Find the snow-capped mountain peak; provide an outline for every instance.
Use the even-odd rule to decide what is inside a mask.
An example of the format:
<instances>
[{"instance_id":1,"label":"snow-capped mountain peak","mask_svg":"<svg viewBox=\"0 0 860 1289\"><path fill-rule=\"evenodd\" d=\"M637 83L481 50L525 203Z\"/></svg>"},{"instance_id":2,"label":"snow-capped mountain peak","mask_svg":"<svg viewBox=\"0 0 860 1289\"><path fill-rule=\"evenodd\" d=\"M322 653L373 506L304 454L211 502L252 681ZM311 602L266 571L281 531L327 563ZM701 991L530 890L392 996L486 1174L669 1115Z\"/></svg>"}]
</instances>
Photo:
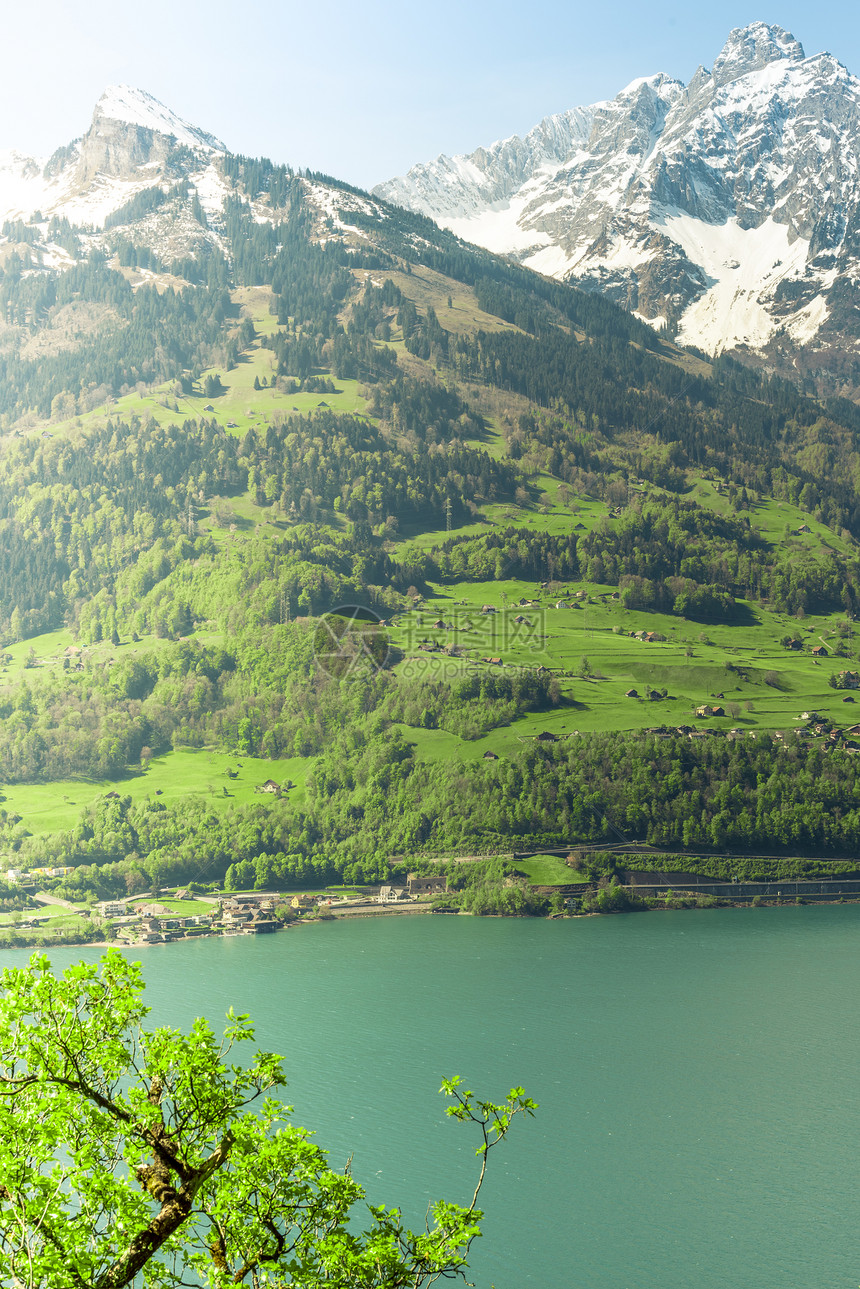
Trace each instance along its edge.
<instances>
[{"instance_id":1,"label":"snow-capped mountain peak","mask_svg":"<svg viewBox=\"0 0 860 1289\"><path fill-rule=\"evenodd\" d=\"M746 27L733 29L713 65L712 76L715 85L724 85L752 71L759 70L772 62L782 59L801 61L805 58L803 46L789 33L778 26L755 22Z\"/></svg>"},{"instance_id":2,"label":"snow-capped mountain peak","mask_svg":"<svg viewBox=\"0 0 860 1289\"><path fill-rule=\"evenodd\" d=\"M662 74L634 80L613 99L548 117L526 135L462 157L438 158L374 189L377 195L428 215L469 241L514 256L531 268L602 292L654 324L670 326L682 340L712 352L735 350L764 355L777 366L851 374L849 383L860 391L860 83L828 53L807 58L798 39L780 27L757 22L732 31L709 71L701 65L687 86Z\"/></svg>"},{"instance_id":3,"label":"snow-capped mountain peak","mask_svg":"<svg viewBox=\"0 0 860 1289\"><path fill-rule=\"evenodd\" d=\"M223 199L223 185L218 173L219 156L227 152L224 144L216 137L191 124L146 91L127 85L111 85L103 92L94 109L91 126L83 137L59 148L49 160L31 158L12 152L0 153L0 221L28 220L38 211L46 218L57 213L74 224L100 228L106 219L144 189L159 186L166 192L183 176L192 182L206 211L218 213Z\"/></svg>"},{"instance_id":4,"label":"snow-capped mountain peak","mask_svg":"<svg viewBox=\"0 0 860 1289\"><path fill-rule=\"evenodd\" d=\"M225 145L214 136L203 131L184 120L153 96L142 90L125 84L107 86L96 105L93 118L95 123L99 118L143 128L175 139L180 143L192 148L203 148L226 151Z\"/></svg>"}]
</instances>

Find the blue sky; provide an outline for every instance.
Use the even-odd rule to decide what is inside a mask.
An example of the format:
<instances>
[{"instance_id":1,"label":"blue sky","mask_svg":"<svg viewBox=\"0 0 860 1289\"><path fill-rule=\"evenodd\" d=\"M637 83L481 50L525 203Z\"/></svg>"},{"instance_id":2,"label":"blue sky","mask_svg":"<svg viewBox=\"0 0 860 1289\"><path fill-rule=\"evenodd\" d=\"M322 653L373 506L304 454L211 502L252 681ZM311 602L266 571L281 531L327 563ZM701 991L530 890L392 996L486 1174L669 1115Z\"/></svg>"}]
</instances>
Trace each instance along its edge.
<instances>
[{"instance_id":1,"label":"blue sky","mask_svg":"<svg viewBox=\"0 0 860 1289\"><path fill-rule=\"evenodd\" d=\"M621 3L488 0L432 0L406 6L386 0L258 0L251 4L190 0L43 1L4 12L2 75L0 79L0 147L43 155L87 129L93 106L106 83L126 82L147 90L192 122L220 136L230 149L322 170L367 188L441 152L458 153L528 129L546 114L613 95L635 77L661 71L688 81L699 63L710 66L731 28L760 19L792 30L809 55L826 49L860 76L860 19L856 2L824 0L819 3L681 5L660 0Z\"/></svg>"}]
</instances>

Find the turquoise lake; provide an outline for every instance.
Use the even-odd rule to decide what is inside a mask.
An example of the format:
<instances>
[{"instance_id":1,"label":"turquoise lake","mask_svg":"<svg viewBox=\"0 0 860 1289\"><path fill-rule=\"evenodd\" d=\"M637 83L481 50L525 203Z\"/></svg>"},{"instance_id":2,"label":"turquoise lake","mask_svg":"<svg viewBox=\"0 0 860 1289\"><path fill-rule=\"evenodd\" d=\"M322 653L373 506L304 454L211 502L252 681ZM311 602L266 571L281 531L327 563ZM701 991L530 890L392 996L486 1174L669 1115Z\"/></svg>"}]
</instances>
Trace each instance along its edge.
<instances>
[{"instance_id":1,"label":"turquoise lake","mask_svg":"<svg viewBox=\"0 0 860 1289\"><path fill-rule=\"evenodd\" d=\"M860 1279L860 1097L860 907L832 906L666 913L559 921L410 917L318 924L271 937L214 939L135 950L144 964L153 1021L184 1025L201 1013L218 1026L228 1005L254 1015L260 1045L284 1054L296 1120L313 1128L337 1165L353 1154L353 1172L375 1202L400 1203L414 1225L435 1197L467 1202L476 1176L475 1142L465 1127L445 1119L440 1078L458 1072L477 1093L496 1100L517 1082L541 1104L536 1119L519 1123L490 1159L484 1238L473 1247L472 1277L481 1289L726 1289L856 1289ZM95 951L55 952L56 967ZM21 964L26 953L4 951L0 965Z\"/></svg>"}]
</instances>

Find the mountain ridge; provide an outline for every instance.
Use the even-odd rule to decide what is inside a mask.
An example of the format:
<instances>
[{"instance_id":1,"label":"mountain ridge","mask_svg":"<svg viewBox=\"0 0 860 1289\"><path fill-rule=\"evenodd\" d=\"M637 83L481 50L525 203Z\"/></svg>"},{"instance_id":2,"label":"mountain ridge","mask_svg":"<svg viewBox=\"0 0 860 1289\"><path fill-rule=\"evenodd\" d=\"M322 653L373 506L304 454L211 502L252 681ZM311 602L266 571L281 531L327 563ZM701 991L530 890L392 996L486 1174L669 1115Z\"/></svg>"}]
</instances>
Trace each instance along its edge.
<instances>
[{"instance_id":1,"label":"mountain ridge","mask_svg":"<svg viewBox=\"0 0 860 1289\"><path fill-rule=\"evenodd\" d=\"M668 327L681 341L714 353L724 350L852 392L860 385L858 286L860 279L860 152L860 82L828 53L807 57L800 42L782 28L758 22L732 32L710 71L701 66L687 85L661 74L635 80L613 99L547 118L521 139L517 135L462 157L440 157L374 189L374 194L432 217L465 239L512 256L535 270L602 292L655 325Z\"/></svg>"}]
</instances>

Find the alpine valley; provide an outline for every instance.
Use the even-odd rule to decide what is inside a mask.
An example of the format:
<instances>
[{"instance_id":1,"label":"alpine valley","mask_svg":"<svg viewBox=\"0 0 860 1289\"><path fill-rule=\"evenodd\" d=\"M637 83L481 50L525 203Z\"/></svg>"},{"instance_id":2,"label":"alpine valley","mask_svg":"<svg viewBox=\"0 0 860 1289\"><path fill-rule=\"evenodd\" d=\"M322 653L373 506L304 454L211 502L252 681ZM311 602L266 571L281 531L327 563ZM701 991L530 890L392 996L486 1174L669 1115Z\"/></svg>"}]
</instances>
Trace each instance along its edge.
<instances>
[{"instance_id":1,"label":"alpine valley","mask_svg":"<svg viewBox=\"0 0 860 1289\"><path fill-rule=\"evenodd\" d=\"M547 908L546 888L610 876L638 846L652 847L649 865L722 877L852 873L860 829L856 706L860 588L860 411L856 405L857 83L827 55L808 60L793 37L759 24L732 35L718 61L686 87L658 78L635 84L610 104L575 110L467 161L436 163L372 196L323 175L237 154L138 89L107 89L85 135L44 158L0 157L0 841L9 878L0 888L4 922L33 912L37 891L75 906L48 908L28 938L113 934L78 913L90 901L179 884L311 890L386 882L411 869L478 854L497 858L448 866L447 907L518 912ZM610 885L589 899L600 909L629 898ZM461 240L460 233L517 254L505 257Z\"/></svg>"}]
</instances>

